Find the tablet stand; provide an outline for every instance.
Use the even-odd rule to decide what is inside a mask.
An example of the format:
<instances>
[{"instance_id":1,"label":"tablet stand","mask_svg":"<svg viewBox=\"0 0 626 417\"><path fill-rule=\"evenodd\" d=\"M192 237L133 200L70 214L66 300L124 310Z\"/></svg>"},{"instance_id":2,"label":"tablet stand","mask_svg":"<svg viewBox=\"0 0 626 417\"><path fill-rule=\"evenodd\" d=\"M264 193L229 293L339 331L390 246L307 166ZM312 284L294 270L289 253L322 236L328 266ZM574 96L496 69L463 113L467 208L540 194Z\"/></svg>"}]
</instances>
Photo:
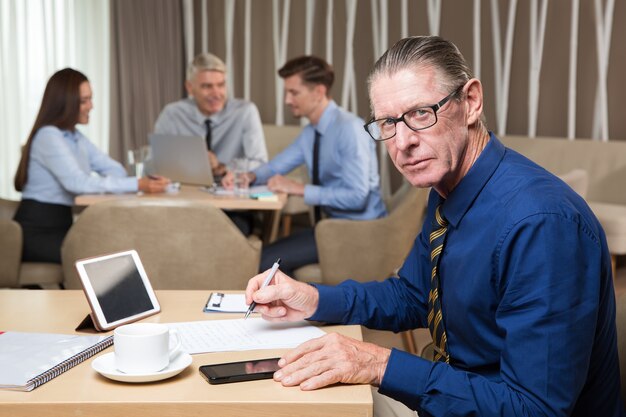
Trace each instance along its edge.
<instances>
[{"instance_id":1,"label":"tablet stand","mask_svg":"<svg viewBox=\"0 0 626 417\"><path fill-rule=\"evenodd\" d=\"M79 331L91 333L96 333L100 332L95 326L93 319L91 314L88 314L79 324L74 330Z\"/></svg>"}]
</instances>

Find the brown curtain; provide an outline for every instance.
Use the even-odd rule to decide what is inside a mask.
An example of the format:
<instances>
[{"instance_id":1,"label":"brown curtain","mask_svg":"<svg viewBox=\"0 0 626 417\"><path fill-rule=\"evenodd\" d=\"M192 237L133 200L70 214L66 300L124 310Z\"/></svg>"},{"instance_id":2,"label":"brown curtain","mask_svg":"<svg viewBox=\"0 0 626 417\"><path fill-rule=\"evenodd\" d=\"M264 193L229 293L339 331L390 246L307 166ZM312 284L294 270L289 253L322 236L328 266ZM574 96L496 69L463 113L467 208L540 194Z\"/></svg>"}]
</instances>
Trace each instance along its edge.
<instances>
[{"instance_id":1,"label":"brown curtain","mask_svg":"<svg viewBox=\"0 0 626 417\"><path fill-rule=\"evenodd\" d=\"M182 21L182 5L180 0L111 0L111 119L109 152L112 157L120 161L125 161L127 150L148 144L148 133L152 132L154 124L162 108L168 103L184 97L183 85L185 66Z\"/></svg>"}]
</instances>

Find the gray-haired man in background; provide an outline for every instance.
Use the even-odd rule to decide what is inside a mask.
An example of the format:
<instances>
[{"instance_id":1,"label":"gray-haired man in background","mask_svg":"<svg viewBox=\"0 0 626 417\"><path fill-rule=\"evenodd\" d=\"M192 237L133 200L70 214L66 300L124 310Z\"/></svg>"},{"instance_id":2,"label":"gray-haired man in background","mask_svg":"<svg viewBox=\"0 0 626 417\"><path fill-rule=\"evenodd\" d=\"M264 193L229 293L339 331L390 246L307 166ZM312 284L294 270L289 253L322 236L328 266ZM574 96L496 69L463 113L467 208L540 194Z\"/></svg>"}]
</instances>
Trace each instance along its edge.
<instances>
[{"instance_id":1,"label":"gray-haired man in background","mask_svg":"<svg viewBox=\"0 0 626 417\"><path fill-rule=\"evenodd\" d=\"M268 160L268 156L259 113L255 104L245 100L228 97L226 82L226 67L223 61L213 54L204 53L196 56L188 66L185 84L189 97L166 105L157 119L154 129L155 133L192 136L201 136L206 138L209 157L214 175L221 176L225 174L227 165L233 158L248 158L254 167Z\"/></svg>"}]
</instances>

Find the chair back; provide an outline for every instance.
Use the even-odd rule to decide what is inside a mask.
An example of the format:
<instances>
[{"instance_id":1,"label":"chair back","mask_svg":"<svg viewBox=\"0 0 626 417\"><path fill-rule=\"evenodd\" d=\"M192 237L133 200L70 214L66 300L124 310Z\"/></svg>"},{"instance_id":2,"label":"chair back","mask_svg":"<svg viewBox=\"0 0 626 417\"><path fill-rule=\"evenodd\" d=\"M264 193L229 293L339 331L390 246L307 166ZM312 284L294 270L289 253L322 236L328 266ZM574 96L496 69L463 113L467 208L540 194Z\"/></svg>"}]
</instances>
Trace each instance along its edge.
<instances>
[{"instance_id":1,"label":"chair back","mask_svg":"<svg viewBox=\"0 0 626 417\"><path fill-rule=\"evenodd\" d=\"M19 275L22 252L22 231L20 225L12 219L19 202L0 198L0 288L11 288L19 286Z\"/></svg>"},{"instance_id":2,"label":"chair back","mask_svg":"<svg viewBox=\"0 0 626 417\"><path fill-rule=\"evenodd\" d=\"M2 198L0 198L0 219L12 220L15 213L19 205L19 201L10 200Z\"/></svg>"},{"instance_id":3,"label":"chair back","mask_svg":"<svg viewBox=\"0 0 626 417\"><path fill-rule=\"evenodd\" d=\"M412 187L408 183L401 186L389 202L389 215L384 218L366 221L355 221L336 219L323 220L316 226L316 236L322 279L325 284L335 284L349 278L361 281L381 280L393 275L402 264L412 247L414 241L421 229L429 190Z\"/></svg>"},{"instance_id":4,"label":"chair back","mask_svg":"<svg viewBox=\"0 0 626 417\"><path fill-rule=\"evenodd\" d=\"M81 259L131 249L136 249L154 289L207 289L244 290L249 279L257 273L260 259L261 242L255 238L247 239L222 211L207 203L159 198L108 201L91 205L81 214L70 230L63 243L62 258L66 288L81 288L74 262Z\"/></svg>"}]
</instances>

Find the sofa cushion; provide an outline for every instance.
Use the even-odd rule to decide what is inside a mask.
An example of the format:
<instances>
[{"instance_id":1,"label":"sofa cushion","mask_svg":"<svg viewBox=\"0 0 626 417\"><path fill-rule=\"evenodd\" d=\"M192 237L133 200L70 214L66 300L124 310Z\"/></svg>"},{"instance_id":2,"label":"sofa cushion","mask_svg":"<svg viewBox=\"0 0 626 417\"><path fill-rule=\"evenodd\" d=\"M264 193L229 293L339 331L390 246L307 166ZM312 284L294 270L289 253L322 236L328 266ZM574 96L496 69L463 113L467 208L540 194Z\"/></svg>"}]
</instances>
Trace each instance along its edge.
<instances>
[{"instance_id":1,"label":"sofa cushion","mask_svg":"<svg viewBox=\"0 0 626 417\"><path fill-rule=\"evenodd\" d=\"M626 254L626 206L617 204L602 203L596 202L589 202L589 205L600 222L605 232L610 252L614 255L622 255Z\"/></svg>"},{"instance_id":2,"label":"sofa cushion","mask_svg":"<svg viewBox=\"0 0 626 417\"><path fill-rule=\"evenodd\" d=\"M575 191L584 198L586 198L588 189L589 181L589 177L587 171L582 169L574 169L564 174L558 176Z\"/></svg>"}]
</instances>

